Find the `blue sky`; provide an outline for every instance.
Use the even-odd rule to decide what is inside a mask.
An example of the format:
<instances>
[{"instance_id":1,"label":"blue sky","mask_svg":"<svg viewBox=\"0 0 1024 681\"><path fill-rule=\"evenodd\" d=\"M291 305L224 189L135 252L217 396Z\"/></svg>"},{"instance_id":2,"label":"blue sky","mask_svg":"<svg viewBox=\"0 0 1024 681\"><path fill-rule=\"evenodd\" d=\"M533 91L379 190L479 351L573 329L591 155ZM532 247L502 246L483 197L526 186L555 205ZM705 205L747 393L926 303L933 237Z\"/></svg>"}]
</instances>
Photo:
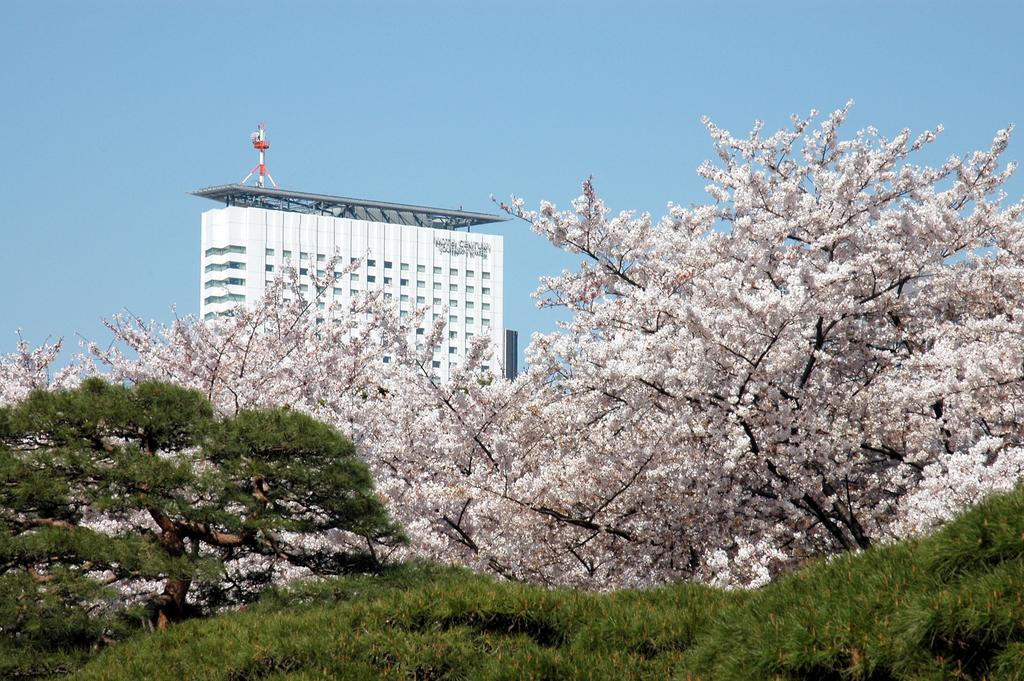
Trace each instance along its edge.
<instances>
[{"instance_id":1,"label":"blue sky","mask_svg":"<svg viewBox=\"0 0 1024 681\"><path fill-rule=\"evenodd\" d=\"M263 119L272 143L267 165L284 188L492 212L489 196L523 195L530 207L545 198L565 207L589 174L612 208L662 213L667 201L688 204L706 199L694 169L713 152L699 118L706 113L722 126L744 133L758 117L771 128L786 124L789 113L833 109L855 99L849 128L874 125L887 134L945 124L934 159L988 146L995 129L1024 120L1023 2L605 2L548 1L487 2L45 2L5 2L0 41L0 353L14 350L18 328L32 344L62 336L73 351L79 336L108 342L101 320L124 308L158 322L198 311L199 215L215 204L187 195L194 188L239 181L255 163L247 134ZM529 296L540 276L574 264L518 221L496 228L506 237L506 326L520 330L520 339L553 328L554 315L536 310ZM1024 160L1020 130L1008 156ZM1024 180L1016 176L1010 187L1012 199L1024 194Z\"/></svg>"}]
</instances>

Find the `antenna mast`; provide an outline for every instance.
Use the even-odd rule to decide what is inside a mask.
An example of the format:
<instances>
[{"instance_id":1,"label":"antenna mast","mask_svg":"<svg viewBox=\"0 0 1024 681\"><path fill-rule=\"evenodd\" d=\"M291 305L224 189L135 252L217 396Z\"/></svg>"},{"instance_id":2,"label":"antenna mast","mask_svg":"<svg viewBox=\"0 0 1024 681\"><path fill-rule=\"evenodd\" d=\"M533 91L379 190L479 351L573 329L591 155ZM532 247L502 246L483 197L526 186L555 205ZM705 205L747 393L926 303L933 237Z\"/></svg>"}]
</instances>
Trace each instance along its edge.
<instances>
[{"instance_id":1,"label":"antenna mast","mask_svg":"<svg viewBox=\"0 0 1024 681\"><path fill-rule=\"evenodd\" d=\"M257 187L264 187L264 176L269 179L272 185L277 188L276 182L275 182L267 169L265 162L265 151L269 149L270 145L266 138L264 124L260 122L256 131L250 134L250 138L253 148L259 151L259 162L240 183L244 185L254 174L258 173L256 184Z\"/></svg>"}]
</instances>

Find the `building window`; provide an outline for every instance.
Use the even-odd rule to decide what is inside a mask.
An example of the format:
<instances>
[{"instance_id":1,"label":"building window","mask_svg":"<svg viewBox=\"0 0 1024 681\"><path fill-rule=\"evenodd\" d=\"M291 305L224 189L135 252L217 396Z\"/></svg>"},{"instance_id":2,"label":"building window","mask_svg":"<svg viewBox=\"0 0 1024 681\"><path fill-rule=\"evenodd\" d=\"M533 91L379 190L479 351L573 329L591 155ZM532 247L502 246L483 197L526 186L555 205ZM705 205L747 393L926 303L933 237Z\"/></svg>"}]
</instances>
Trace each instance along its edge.
<instances>
[{"instance_id":1,"label":"building window","mask_svg":"<svg viewBox=\"0 0 1024 681\"><path fill-rule=\"evenodd\" d=\"M458 332L456 331L449 331L448 335L449 339L457 339L458 337Z\"/></svg>"},{"instance_id":2,"label":"building window","mask_svg":"<svg viewBox=\"0 0 1024 681\"><path fill-rule=\"evenodd\" d=\"M274 270L274 265L269 264L265 266L265 271L268 272L273 272Z\"/></svg>"},{"instance_id":3,"label":"building window","mask_svg":"<svg viewBox=\"0 0 1024 681\"><path fill-rule=\"evenodd\" d=\"M438 266L434 266L433 269L433 274L438 275L442 274L442 268Z\"/></svg>"},{"instance_id":4,"label":"building window","mask_svg":"<svg viewBox=\"0 0 1024 681\"><path fill-rule=\"evenodd\" d=\"M400 278L400 286L408 286L409 284L409 280L405 278Z\"/></svg>"},{"instance_id":5,"label":"building window","mask_svg":"<svg viewBox=\"0 0 1024 681\"><path fill-rule=\"evenodd\" d=\"M334 287L333 290L334 295L339 296L341 296L344 292L345 291L341 288Z\"/></svg>"},{"instance_id":6,"label":"building window","mask_svg":"<svg viewBox=\"0 0 1024 681\"><path fill-rule=\"evenodd\" d=\"M423 265L417 265L417 269L416 271L420 273L425 272L425 266Z\"/></svg>"},{"instance_id":7,"label":"building window","mask_svg":"<svg viewBox=\"0 0 1024 681\"><path fill-rule=\"evenodd\" d=\"M486 272L482 272L482 278L485 280L489 280L490 278L490 273L485 271Z\"/></svg>"},{"instance_id":8,"label":"building window","mask_svg":"<svg viewBox=\"0 0 1024 681\"><path fill-rule=\"evenodd\" d=\"M491 307L490 303L482 303L482 310L489 310L492 308Z\"/></svg>"},{"instance_id":9,"label":"building window","mask_svg":"<svg viewBox=\"0 0 1024 681\"><path fill-rule=\"evenodd\" d=\"M400 301L403 302L409 302L409 296L403 293L400 297Z\"/></svg>"},{"instance_id":10,"label":"building window","mask_svg":"<svg viewBox=\"0 0 1024 681\"><path fill-rule=\"evenodd\" d=\"M465 306L468 309L472 309L476 306L475 305L473 301L466 301Z\"/></svg>"},{"instance_id":11,"label":"building window","mask_svg":"<svg viewBox=\"0 0 1024 681\"><path fill-rule=\"evenodd\" d=\"M390 301L393 299L393 295L390 293L384 293L384 300L386 301Z\"/></svg>"},{"instance_id":12,"label":"building window","mask_svg":"<svg viewBox=\"0 0 1024 681\"><path fill-rule=\"evenodd\" d=\"M308 268L304 267L302 268L300 268L300 275L308 275Z\"/></svg>"},{"instance_id":13,"label":"building window","mask_svg":"<svg viewBox=\"0 0 1024 681\"><path fill-rule=\"evenodd\" d=\"M456 284L450 284L449 287L449 291L452 292L457 292L458 290L458 285Z\"/></svg>"},{"instance_id":14,"label":"building window","mask_svg":"<svg viewBox=\"0 0 1024 681\"><path fill-rule=\"evenodd\" d=\"M282 254L284 258L290 258L292 254L293 253L289 250L284 250L283 249Z\"/></svg>"},{"instance_id":15,"label":"building window","mask_svg":"<svg viewBox=\"0 0 1024 681\"><path fill-rule=\"evenodd\" d=\"M433 290L441 290L442 287L440 282L434 282L433 285Z\"/></svg>"},{"instance_id":16,"label":"building window","mask_svg":"<svg viewBox=\"0 0 1024 681\"><path fill-rule=\"evenodd\" d=\"M416 329L416 335L421 335L421 336L425 334L425 332L424 328L421 327Z\"/></svg>"},{"instance_id":17,"label":"building window","mask_svg":"<svg viewBox=\"0 0 1024 681\"><path fill-rule=\"evenodd\" d=\"M481 322L483 327L490 327L490 323L491 323L489 318L482 318Z\"/></svg>"},{"instance_id":18,"label":"building window","mask_svg":"<svg viewBox=\"0 0 1024 681\"><path fill-rule=\"evenodd\" d=\"M423 281L417 281L417 287L418 289L425 288L425 282Z\"/></svg>"},{"instance_id":19,"label":"building window","mask_svg":"<svg viewBox=\"0 0 1024 681\"><path fill-rule=\"evenodd\" d=\"M391 357L387 355L386 354L383 358L383 363L385 363L386 364L391 362Z\"/></svg>"},{"instance_id":20,"label":"building window","mask_svg":"<svg viewBox=\"0 0 1024 681\"><path fill-rule=\"evenodd\" d=\"M303 292L308 292L309 287L308 286L308 285L303 284L301 285L300 286L300 291Z\"/></svg>"},{"instance_id":21,"label":"building window","mask_svg":"<svg viewBox=\"0 0 1024 681\"><path fill-rule=\"evenodd\" d=\"M316 272L317 276L322 277L326 276L325 275L325 271L320 269L319 268Z\"/></svg>"},{"instance_id":22,"label":"building window","mask_svg":"<svg viewBox=\"0 0 1024 681\"><path fill-rule=\"evenodd\" d=\"M425 297L421 296L417 296L416 299L416 303L419 304L424 304L425 302Z\"/></svg>"},{"instance_id":23,"label":"building window","mask_svg":"<svg viewBox=\"0 0 1024 681\"><path fill-rule=\"evenodd\" d=\"M375 283L376 279L375 275L368 275L367 278L367 282L370 283Z\"/></svg>"},{"instance_id":24,"label":"building window","mask_svg":"<svg viewBox=\"0 0 1024 681\"><path fill-rule=\"evenodd\" d=\"M472 317L466 317L464 322L468 325L469 324L474 324L476 320Z\"/></svg>"},{"instance_id":25,"label":"building window","mask_svg":"<svg viewBox=\"0 0 1024 681\"><path fill-rule=\"evenodd\" d=\"M449 318L449 323L457 323L459 318L455 315L450 315Z\"/></svg>"},{"instance_id":26,"label":"building window","mask_svg":"<svg viewBox=\"0 0 1024 681\"><path fill-rule=\"evenodd\" d=\"M407 263L400 263L400 270L403 271L408 271L409 269L409 264Z\"/></svg>"},{"instance_id":27,"label":"building window","mask_svg":"<svg viewBox=\"0 0 1024 681\"><path fill-rule=\"evenodd\" d=\"M367 259L366 263L368 267L375 267L376 263L375 259Z\"/></svg>"},{"instance_id":28,"label":"building window","mask_svg":"<svg viewBox=\"0 0 1024 681\"><path fill-rule=\"evenodd\" d=\"M457 276L458 274L458 269L456 268L450 268L449 272L450 276Z\"/></svg>"},{"instance_id":29,"label":"building window","mask_svg":"<svg viewBox=\"0 0 1024 681\"><path fill-rule=\"evenodd\" d=\"M466 292L469 293L474 293L475 291L475 287L467 284L466 288Z\"/></svg>"},{"instance_id":30,"label":"building window","mask_svg":"<svg viewBox=\"0 0 1024 681\"><path fill-rule=\"evenodd\" d=\"M359 274L357 273L350 273L350 281L359 281Z\"/></svg>"},{"instance_id":31,"label":"building window","mask_svg":"<svg viewBox=\"0 0 1024 681\"><path fill-rule=\"evenodd\" d=\"M386 277L386 275L383 279L383 283L386 285L391 285L393 281L391 277Z\"/></svg>"},{"instance_id":32,"label":"building window","mask_svg":"<svg viewBox=\"0 0 1024 681\"><path fill-rule=\"evenodd\" d=\"M391 261L384 261L384 268L387 269L391 269L393 266Z\"/></svg>"},{"instance_id":33,"label":"building window","mask_svg":"<svg viewBox=\"0 0 1024 681\"><path fill-rule=\"evenodd\" d=\"M449 354L456 354L457 352L457 348L452 346L449 346L448 351Z\"/></svg>"},{"instance_id":34,"label":"building window","mask_svg":"<svg viewBox=\"0 0 1024 681\"><path fill-rule=\"evenodd\" d=\"M436 360L433 360L432 363L432 367L434 368L438 368L441 366L441 362Z\"/></svg>"},{"instance_id":35,"label":"building window","mask_svg":"<svg viewBox=\"0 0 1024 681\"><path fill-rule=\"evenodd\" d=\"M433 302L432 300L433 305L439 305L442 303L442 299L440 298L433 298Z\"/></svg>"},{"instance_id":36,"label":"building window","mask_svg":"<svg viewBox=\"0 0 1024 681\"><path fill-rule=\"evenodd\" d=\"M473 270L466 270L465 276L468 278L470 277L474 277L475 275L475 271Z\"/></svg>"},{"instance_id":37,"label":"building window","mask_svg":"<svg viewBox=\"0 0 1024 681\"><path fill-rule=\"evenodd\" d=\"M226 247L216 248L208 248L205 252L205 256L217 256L231 253L232 254L245 254L247 249L243 246L230 245Z\"/></svg>"},{"instance_id":38,"label":"building window","mask_svg":"<svg viewBox=\"0 0 1024 681\"><path fill-rule=\"evenodd\" d=\"M481 291L483 295L490 295L492 290L488 287L482 287Z\"/></svg>"},{"instance_id":39,"label":"building window","mask_svg":"<svg viewBox=\"0 0 1024 681\"><path fill-rule=\"evenodd\" d=\"M408 311L404 310L401 310L400 313L400 318L407 318L409 314Z\"/></svg>"},{"instance_id":40,"label":"building window","mask_svg":"<svg viewBox=\"0 0 1024 681\"><path fill-rule=\"evenodd\" d=\"M266 248L265 251L265 255L270 256L274 256L275 252L276 251L272 248Z\"/></svg>"},{"instance_id":41,"label":"building window","mask_svg":"<svg viewBox=\"0 0 1024 681\"><path fill-rule=\"evenodd\" d=\"M449 302L450 307L458 307L458 300L454 299L450 299Z\"/></svg>"},{"instance_id":42,"label":"building window","mask_svg":"<svg viewBox=\"0 0 1024 681\"><path fill-rule=\"evenodd\" d=\"M309 256L308 252L300 252L300 259L307 259L310 257Z\"/></svg>"}]
</instances>

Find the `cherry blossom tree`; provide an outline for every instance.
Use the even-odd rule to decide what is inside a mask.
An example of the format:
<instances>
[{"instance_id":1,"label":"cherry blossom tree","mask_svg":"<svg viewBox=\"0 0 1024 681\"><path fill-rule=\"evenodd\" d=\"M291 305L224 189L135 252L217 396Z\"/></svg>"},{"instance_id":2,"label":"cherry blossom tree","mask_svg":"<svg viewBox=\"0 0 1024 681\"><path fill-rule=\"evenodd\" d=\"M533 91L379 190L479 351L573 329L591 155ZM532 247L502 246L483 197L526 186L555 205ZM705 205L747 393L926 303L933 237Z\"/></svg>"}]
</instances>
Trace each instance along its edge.
<instances>
[{"instance_id":1,"label":"cherry blossom tree","mask_svg":"<svg viewBox=\"0 0 1024 681\"><path fill-rule=\"evenodd\" d=\"M581 256L580 268L542 279L538 304L566 309L572 316L556 333L535 335L527 352L529 370L511 382L481 371L493 350L481 336L449 382L431 378L431 351L444 337L444 314L431 324L424 309L405 319L373 293L330 307L304 297L294 276L270 286L266 298L212 323L183 319L165 328L124 316L110 322L116 344L90 350L94 369L117 381L169 380L202 391L224 415L253 406L289 405L327 421L354 439L394 517L408 530L406 553L544 583L606 588L692 578L727 585L756 585L806 558L869 546L927 530L990 492L1017 484L1024 470L1024 244L1023 204L1007 202L1003 188L1014 167L1001 162L1011 131L999 131L990 149L929 167L917 160L942 130L887 138L871 127L842 138L849 106L826 116L793 117L792 127L767 136L759 123L747 137L737 137L706 120L718 159L699 166L711 200L688 208L671 204L664 218L609 211L588 180L568 212L547 203L530 212L518 198L506 207L559 248ZM313 288L322 292L333 276L334 264Z\"/></svg>"},{"instance_id":2,"label":"cherry blossom tree","mask_svg":"<svg viewBox=\"0 0 1024 681\"><path fill-rule=\"evenodd\" d=\"M0 355L0 407L22 401L32 390L51 386L51 369L61 350L62 342L46 343L37 348L32 348L20 335L15 352L7 355ZM56 378L57 382L65 381L74 371L70 370L66 372L60 372Z\"/></svg>"},{"instance_id":3,"label":"cherry blossom tree","mask_svg":"<svg viewBox=\"0 0 1024 681\"><path fill-rule=\"evenodd\" d=\"M768 137L758 124L747 138L738 138L706 121L719 161L698 168L713 202L687 209L675 206L659 221L625 212L612 217L588 181L569 214L544 203L536 213L510 207L556 245L586 258L580 269L544 280L541 304L568 308L574 315L563 331L533 342L529 362L555 376L570 400L588 415L591 433L652 428L644 440L662 439L652 466L671 469L674 512L660 518L665 536L686 537L699 554L698 573L716 551L737 557L753 543L763 546L756 553L782 563L825 552L864 548L898 534L924 529L993 488L1019 482L1024 464L1022 402L1024 391L1024 316L1021 203L1006 205L1002 189L1014 166L1000 167L1010 130L999 131L988 151L952 157L938 168L917 166L909 160L942 130L912 138L906 129L890 140L871 127L846 140L838 137L848 106L812 127L813 114Z\"/></svg>"},{"instance_id":4,"label":"cherry blossom tree","mask_svg":"<svg viewBox=\"0 0 1024 681\"><path fill-rule=\"evenodd\" d=\"M184 318L165 328L131 317L117 317L108 324L118 342L105 349L92 344L93 371L127 383L163 379L202 391L224 415L249 407L287 404L329 422L351 437L369 465L394 517L406 528L411 544L397 553L461 563L510 576L554 583L628 583L643 579L644 569L619 559L616 547L631 539L625 532L574 512L572 494L586 495L588 504L614 500L624 482L617 473L625 453L606 449L602 455L605 474L593 469L582 478L582 461L566 456L564 469L556 467L548 452L573 450L572 425L565 429L577 406L561 401L561 389L538 371L509 382L481 369L494 354L485 337L476 337L465 361L443 385L431 376L432 349L445 337L444 313L426 332L423 309L408 319L370 292L345 305L319 306L319 297L303 298L297 278L277 280L263 300L210 324ZM314 285L320 295L331 286L330 276Z\"/></svg>"}]
</instances>

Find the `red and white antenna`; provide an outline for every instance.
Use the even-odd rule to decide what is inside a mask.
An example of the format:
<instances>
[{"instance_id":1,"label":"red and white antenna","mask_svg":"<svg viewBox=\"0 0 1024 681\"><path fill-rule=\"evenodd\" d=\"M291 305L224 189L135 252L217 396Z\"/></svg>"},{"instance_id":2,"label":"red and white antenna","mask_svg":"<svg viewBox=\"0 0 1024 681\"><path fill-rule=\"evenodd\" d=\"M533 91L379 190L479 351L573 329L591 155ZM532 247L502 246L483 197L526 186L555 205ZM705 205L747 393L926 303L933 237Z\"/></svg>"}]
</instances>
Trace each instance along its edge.
<instances>
[{"instance_id":1,"label":"red and white antenna","mask_svg":"<svg viewBox=\"0 0 1024 681\"><path fill-rule=\"evenodd\" d=\"M264 187L264 176L269 179L274 188L278 187L267 169L265 162L265 152L271 146L266 139L266 135L263 122L258 125L257 130L250 135L250 140L254 148L259 151L259 164L251 170L247 176L242 180L241 184L245 184L254 174L258 173L256 184L259 187Z\"/></svg>"}]
</instances>

